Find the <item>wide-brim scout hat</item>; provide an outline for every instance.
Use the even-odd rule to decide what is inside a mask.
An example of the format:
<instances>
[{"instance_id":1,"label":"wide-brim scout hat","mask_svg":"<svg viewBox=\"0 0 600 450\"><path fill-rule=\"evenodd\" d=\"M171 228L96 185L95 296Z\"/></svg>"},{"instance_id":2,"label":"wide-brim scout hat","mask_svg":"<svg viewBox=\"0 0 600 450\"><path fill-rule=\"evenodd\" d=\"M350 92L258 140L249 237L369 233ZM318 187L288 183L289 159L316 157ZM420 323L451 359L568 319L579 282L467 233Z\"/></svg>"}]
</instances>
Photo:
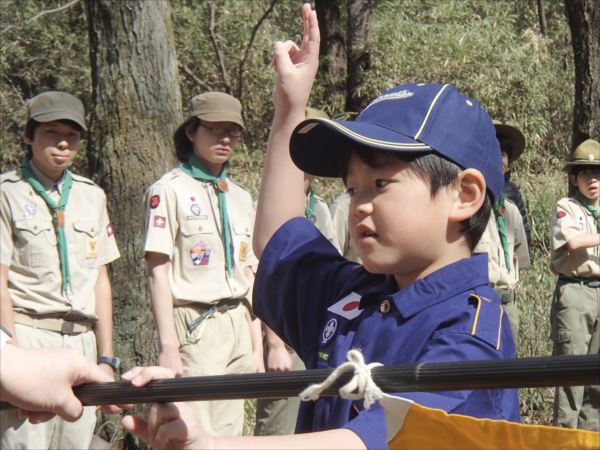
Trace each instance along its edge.
<instances>
[{"instance_id":1,"label":"wide-brim scout hat","mask_svg":"<svg viewBox=\"0 0 600 450\"><path fill-rule=\"evenodd\" d=\"M40 123L45 123L58 120L69 120L79 125L83 130L87 131L87 127L85 123L85 113L83 103L76 97L68 93L56 91L50 91L39 94L27 101L27 121L34 120Z\"/></svg>"},{"instance_id":2,"label":"wide-brim scout hat","mask_svg":"<svg viewBox=\"0 0 600 450\"><path fill-rule=\"evenodd\" d=\"M354 121L314 118L305 120L296 127L291 137L290 152L294 163L303 171L318 176L339 177L342 172L340 165L350 143L355 143L375 149L415 155L433 153L437 154L464 168L475 168L483 174L489 191L493 198L497 198L504 186L500 148L491 118L475 99L462 95L454 86L422 83L398 85L373 100Z\"/></svg>"},{"instance_id":3,"label":"wide-brim scout hat","mask_svg":"<svg viewBox=\"0 0 600 450\"><path fill-rule=\"evenodd\" d=\"M574 151L569 162L564 166L564 170L570 173L573 167L580 166L600 166L600 143L592 139L588 139L580 144Z\"/></svg>"},{"instance_id":4,"label":"wide-brim scout hat","mask_svg":"<svg viewBox=\"0 0 600 450\"><path fill-rule=\"evenodd\" d=\"M510 157L510 162L517 160L522 154L525 148L525 138L522 132L517 128L507 124L504 124L498 121L493 121L498 139L505 139L509 141L511 146Z\"/></svg>"},{"instance_id":5,"label":"wide-brim scout hat","mask_svg":"<svg viewBox=\"0 0 600 450\"><path fill-rule=\"evenodd\" d=\"M238 99L228 94L221 92L207 92L194 97L190 100L188 118L178 127L174 134L174 138L176 145L183 140L187 140L185 130L196 117L202 120L213 122L231 122L237 124L243 129L245 128L242 116L242 105Z\"/></svg>"}]
</instances>

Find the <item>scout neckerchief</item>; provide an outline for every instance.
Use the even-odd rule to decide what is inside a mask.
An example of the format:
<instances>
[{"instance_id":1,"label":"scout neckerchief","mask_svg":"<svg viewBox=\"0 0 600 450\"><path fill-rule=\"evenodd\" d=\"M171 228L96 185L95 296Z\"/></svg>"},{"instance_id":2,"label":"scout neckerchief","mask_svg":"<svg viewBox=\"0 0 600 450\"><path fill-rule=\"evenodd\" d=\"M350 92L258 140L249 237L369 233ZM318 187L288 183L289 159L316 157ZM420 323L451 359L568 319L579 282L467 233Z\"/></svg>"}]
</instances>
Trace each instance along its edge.
<instances>
[{"instance_id":1,"label":"scout neckerchief","mask_svg":"<svg viewBox=\"0 0 600 450\"><path fill-rule=\"evenodd\" d=\"M226 268L227 276L231 276L232 270L232 263L233 247L230 227L226 193L228 189L226 178L227 176L227 164L224 164L219 176L212 175L200 160L193 154L186 163L180 163L179 167L183 172L196 179L209 182L214 186L218 193L218 200L224 249L226 264Z\"/></svg>"},{"instance_id":2,"label":"scout neckerchief","mask_svg":"<svg viewBox=\"0 0 600 450\"><path fill-rule=\"evenodd\" d=\"M600 213L599 209L592 204L585 196L584 197L578 189L575 194L575 197L581 205L585 207L592 215L596 221L596 226L600 228Z\"/></svg>"},{"instance_id":3,"label":"scout neckerchief","mask_svg":"<svg viewBox=\"0 0 600 450\"><path fill-rule=\"evenodd\" d=\"M506 224L504 216L505 212L505 194L501 193L498 198L493 204L493 208L496 219L497 225L505 260L506 266L509 272L511 271L511 267L509 253L507 233L506 228Z\"/></svg>"},{"instance_id":4,"label":"scout neckerchief","mask_svg":"<svg viewBox=\"0 0 600 450\"><path fill-rule=\"evenodd\" d=\"M310 189L308 197L308 204L305 208L305 216L310 222L314 224L316 222L315 205L316 202L315 195Z\"/></svg>"},{"instance_id":5,"label":"scout neckerchief","mask_svg":"<svg viewBox=\"0 0 600 450\"><path fill-rule=\"evenodd\" d=\"M65 232L65 220L64 213L73 183L72 177L69 170L65 170L64 175L63 189L58 204L48 196L45 189L33 171L29 166L29 163L25 160L20 167L22 175L35 191L46 203L52 214L53 219L53 223L57 238L59 256L62 281L62 292L67 294L67 289L72 293L72 287L66 233Z\"/></svg>"}]
</instances>

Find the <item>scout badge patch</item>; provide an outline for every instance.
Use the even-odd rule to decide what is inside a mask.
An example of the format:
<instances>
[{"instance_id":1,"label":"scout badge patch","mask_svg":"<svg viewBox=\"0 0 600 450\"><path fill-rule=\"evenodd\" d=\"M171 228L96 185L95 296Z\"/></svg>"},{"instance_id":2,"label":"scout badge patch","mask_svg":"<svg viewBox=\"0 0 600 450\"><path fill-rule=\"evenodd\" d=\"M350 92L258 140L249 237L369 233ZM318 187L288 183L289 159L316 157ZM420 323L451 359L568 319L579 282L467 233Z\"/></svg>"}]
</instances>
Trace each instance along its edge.
<instances>
[{"instance_id":1,"label":"scout badge patch","mask_svg":"<svg viewBox=\"0 0 600 450\"><path fill-rule=\"evenodd\" d=\"M165 228L166 224L166 219L164 216L160 216L156 215L158 216L154 216L153 221L153 227L164 228Z\"/></svg>"},{"instance_id":2,"label":"scout badge patch","mask_svg":"<svg viewBox=\"0 0 600 450\"><path fill-rule=\"evenodd\" d=\"M337 315L341 316L348 320L354 319L360 315L364 311L359 308L361 296L354 292L352 292L328 308L328 311L332 312Z\"/></svg>"},{"instance_id":3,"label":"scout badge patch","mask_svg":"<svg viewBox=\"0 0 600 450\"><path fill-rule=\"evenodd\" d=\"M150 208L153 209L154 209L159 206L160 202L160 196L158 195L153 195L150 199Z\"/></svg>"},{"instance_id":4,"label":"scout badge patch","mask_svg":"<svg viewBox=\"0 0 600 450\"><path fill-rule=\"evenodd\" d=\"M200 241L194 245L189 251L192 262L194 266L208 265L210 258L211 250L206 242Z\"/></svg>"},{"instance_id":5,"label":"scout badge patch","mask_svg":"<svg viewBox=\"0 0 600 450\"><path fill-rule=\"evenodd\" d=\"M336 318L331 318L326 324L322 332L321 339L321 345L325 345L326 344L332 339L336 332L337 331L338 321Z\"/></svg>"},{"instance_id":6,"label":"scout badge patch","mask_svg":"<svg viewBox=\"0 0 600 450\"><path fill-rule=\"evenodd\" d=\"M248 244L246 242L242 242L240 243L239 256L239 260L240 262L244 262L246 261L249 248Z\"/></svg>"},{"instance_id":7,"label":"scout badge patch","mask_svg":"<svg viewBox=\"0 0 600 450\"><path fill-rule=\"evenodd\" d=\"M87 242L87 249L86 258L90 259L97 258L97 243L96 239L89 239Z\"/></svg>"}]
</instances>

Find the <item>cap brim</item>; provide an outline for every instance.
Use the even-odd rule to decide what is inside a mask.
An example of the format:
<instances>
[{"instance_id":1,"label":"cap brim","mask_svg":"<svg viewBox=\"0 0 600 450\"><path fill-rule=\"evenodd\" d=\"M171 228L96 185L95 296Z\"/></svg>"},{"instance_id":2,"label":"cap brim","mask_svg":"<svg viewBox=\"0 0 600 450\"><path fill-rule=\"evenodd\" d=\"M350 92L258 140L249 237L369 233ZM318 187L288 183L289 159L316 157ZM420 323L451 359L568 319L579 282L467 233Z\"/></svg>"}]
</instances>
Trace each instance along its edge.
<instances>
[{"instance_id":1,"label":"cap brim","mask_svg":"<svg viewBox=\"0 0 600 450\"><path fill-rule=\"evenodd\" d=\"M234 123L238 125L243 129L245 129L244 124L239 115L226 111L217 111L213 112L204 113L194 116L203 120L211 122L230 122Z\"/></svg>"},{"instance_id":2,"label":"cap brim","mask_svg":"<svg viewBox=\"0 0 600 450\"><path fill-rule=\"evenodd\" d=\"M567 162L563 168L564 171L569 172L570 172L572 167L581 166L600 166L600 161L596 160L591 161L586 159L582 159L578 160Z\"/></svg>"},{"instance_id":3,"label":"cap brim","mask_svg":"<svg viewBox=\"0 0 600 450\"><path fill-rule=\"evenodd\" d=\"M75 115L68 111L51 111L53 112L42 113L30 118L36 121L41 123L45 123L60 120L69 120L76 123L81 126L83 130L87 131L87 127L85 123L79 115Z\"/></svg>"},{"instance_id":4,"label":"cap brim","mask_svg":"<svg viewBox=\"0 0 600 450\"><path fill-rule=\"evenodd\" d=\"M517 160L522 154L524 150L525 146L525 138L520 130L512 126L504 124L495 124L494 125L496 129L496 135L506 138L511 142L512 148L511 161Z\"/></svg>"},{"instance_id":5,"label":"cap brim","mask_svg":"<svg viewBox=\"0 0 600 450\"><path fill-rule=\"evenodd\" d=\"M312 175L323 177L341 177L342 171L341 162L349 150L350 144L354 143L376 149L412 154L419 153L430 153L434 151L430 146L397 132L375 125L366 122L335 120L320 118L312 118L302 122L294 129L290 142L290 152L293 162L303 171Z\"/></svg>"}]
</instances>

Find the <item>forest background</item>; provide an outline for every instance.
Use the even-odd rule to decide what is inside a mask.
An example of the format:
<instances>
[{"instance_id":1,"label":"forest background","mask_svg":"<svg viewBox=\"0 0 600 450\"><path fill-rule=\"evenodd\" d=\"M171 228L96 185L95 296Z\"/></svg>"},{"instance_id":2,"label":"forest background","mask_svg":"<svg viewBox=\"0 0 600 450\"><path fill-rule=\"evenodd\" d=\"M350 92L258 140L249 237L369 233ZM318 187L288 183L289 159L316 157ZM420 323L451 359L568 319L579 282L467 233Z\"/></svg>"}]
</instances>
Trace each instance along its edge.
<instances>
[{"instance_id":1,"label":"forest background","mask_svg":"<svg viewBox=\"0 0 600 450\"><path fill-rule=\"evenodd\" d=\"M520 356L550 356L549 313L555 278L549 267L549 220L556 200L565 195L567 186L563 166L572 148L575 77L571 39L563 1L554 0L437 0L322 0L316 2L325 40L319 77L311 98L312 106L326 111L331 117L351 116L380 92L396 84L411 81L452 83L484 105L493 118L520 128L528 140L525 153L512 167L513 179L522 189L532 231L532 267L523 273L518 295L521 314ZM25 100L45 90L65 90L83 100L92 128L111 121L100 110L103 77L109 77L99 64L98 35L118 36L116 21L99 32L99 24L120 13L124 23L127 14L160 4L159 20L176 66L173 96L164 99L165 111L173 111L160 125L172 132L184 115L183 107L194 94L214 90L228 91L242 100L247 131L233 158L230 174L256 197L272 113L271 94L273 71L270 66L273 41L300 38L299 0L172 0L168 3L160 0L0 0L0 173L17 166L24 154L20 136L25 119ZM93 132L74 162L74 171L97 181L108 192L111 218L117 216L117 236L122 253L130 255L110 268L115 288L115 336L117 353L125 359L125 367L156 362L156 342L145 283L140 243L143 217L142 194L151 182L175 164L169 133L163 133L166 144L131 143L108 152L106 141ZM551 389L522 389L520 393L524 422L549 423L553 393ZM131 155L139 159L137 171L152 173L123 197L118 180L135 176L136 170L111 171L111 165L131 167ZM329 202L344 189L340 182L317 179L314 189ZM126 122L124 133L134 134L149 125L132 110L130 119L115 116L112 120ZM158 154L157 164L144 167L144 152ZM131 92L116 89L111 100L118 104ZM121 70L135 72L135 58L121 63ZM144 49L144 36L133 34L136 44ZM126 436L124 447L135 448L137 442ZM135 205L120 217L122 206L129 202Z\"/></svg>"}]
</instances>

